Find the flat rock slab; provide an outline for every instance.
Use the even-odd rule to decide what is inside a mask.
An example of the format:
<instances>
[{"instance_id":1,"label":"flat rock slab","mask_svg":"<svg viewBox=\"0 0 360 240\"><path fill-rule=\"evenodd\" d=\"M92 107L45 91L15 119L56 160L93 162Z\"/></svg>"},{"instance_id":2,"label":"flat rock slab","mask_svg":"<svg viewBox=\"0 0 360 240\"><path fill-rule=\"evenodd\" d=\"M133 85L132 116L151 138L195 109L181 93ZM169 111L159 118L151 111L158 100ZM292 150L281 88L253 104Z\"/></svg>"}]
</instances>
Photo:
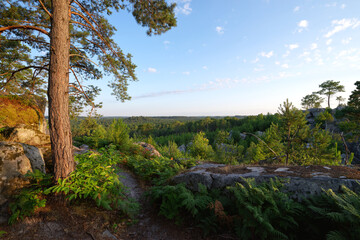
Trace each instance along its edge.
<instances>
[{"instance_id":1,"label":"flat rock slab","mask_svg":"<svg viewBox=\"0 0 360 240\"><path fill-rule=\"evenodd\" d=\"M289 166L285 167L273 166L216 166L207 164L197 166L184 173L175 176L172 180L173 184L185 183L188 188L197 192L199 182L209 189L223 189L228 186L232 186L238 183L244 183L246 178L254 178L257 184L277 177L285 180L284 191L291 192L291 197L299 199L312 195L321 193L325 190L331 189L336 193L340 191L342 184L355 192L360 192L360 185L357 179L349 179L349 177L354 176L360 177L360 171L347 167L333 166L324 168L323 166Z\"/></svg>"}]
</instances>

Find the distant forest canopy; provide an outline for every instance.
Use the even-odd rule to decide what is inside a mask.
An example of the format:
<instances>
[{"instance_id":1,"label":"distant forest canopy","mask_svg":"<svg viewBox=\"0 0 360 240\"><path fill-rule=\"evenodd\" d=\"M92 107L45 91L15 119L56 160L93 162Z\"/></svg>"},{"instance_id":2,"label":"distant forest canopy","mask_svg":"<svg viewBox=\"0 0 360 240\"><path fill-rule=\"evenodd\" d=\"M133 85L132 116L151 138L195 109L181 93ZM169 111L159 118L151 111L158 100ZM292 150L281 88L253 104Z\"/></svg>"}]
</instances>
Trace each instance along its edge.
<instances>
[{"instance_id":1,"label":"distant forest canopy","mask_svg":"<svg viewBox=\"0 0 360 240\"><path fill-rule=\"evenodd\" d=\"M354 158L359 160L359 153L353 152L351 146L354 142L357 147L360 134L360 115L359 102L360 82L355 82L357 87L351 94L347 105L341 103L338 98L339 104L337 109L325 108L312 110L300 110L287 100L279 106L277 114L260 114L256 116L216 117L133 117L125 118L119 117L87 118L73 119L72 124L73 139L79 144L85 143L95 148L103 147L111 143L120 145L132 142L146 142L152 144L164 155L171 158L193 158L234 164L243 163L256 163L260 162L294 164L319 164L338 165L342 163L349 164ZM321 93L328 97L328 106L330 97L343 90L339 83L330 80L321 85L325 90ZM309 97L305 109L314 105L320 107L319 103L310 103ZM314 100L321 101L321 97L317 96ZM313 92L313 96L318 94Z\"/></svg>"}]
</instances>

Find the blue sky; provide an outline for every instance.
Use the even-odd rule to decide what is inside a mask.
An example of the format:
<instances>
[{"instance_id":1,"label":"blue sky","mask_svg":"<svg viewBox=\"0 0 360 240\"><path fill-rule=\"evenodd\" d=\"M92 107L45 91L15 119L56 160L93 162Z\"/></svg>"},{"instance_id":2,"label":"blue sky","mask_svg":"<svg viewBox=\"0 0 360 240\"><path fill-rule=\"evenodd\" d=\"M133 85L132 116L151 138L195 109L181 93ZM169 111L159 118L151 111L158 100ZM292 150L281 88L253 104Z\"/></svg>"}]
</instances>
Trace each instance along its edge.
<instances>
[{"instance_id":1,"label":"blue sky","mask_svg":"<svg viewBox=\"0 0 360 240\"><path fill-rule=\"evenodd\" d=\"M118 29L114 39L125 52L133 54L133 61L137 66L137 76L139 81L130 83L129 90L132 100L123 103L116 101L110 89L106 87L107 78L99 82L103 90L98 100L103 102L103 108L97 112L105 116L214 116L253 115L263 113L275 113L282 102L288 99L300 108L301 98L319 89L318 85L327 80L340 81L345 87L346 92L338 94L346 98L355 87L354 83L360 79L360 0L342 1L308 0L174 0L178 5L176 11L178 26L163 35L148 37L145 29L136 23L131 14L124 11L115 14L108 19ZM332 98L332 107L337 107L336 98Z\"/></svg>"}]
</instances>

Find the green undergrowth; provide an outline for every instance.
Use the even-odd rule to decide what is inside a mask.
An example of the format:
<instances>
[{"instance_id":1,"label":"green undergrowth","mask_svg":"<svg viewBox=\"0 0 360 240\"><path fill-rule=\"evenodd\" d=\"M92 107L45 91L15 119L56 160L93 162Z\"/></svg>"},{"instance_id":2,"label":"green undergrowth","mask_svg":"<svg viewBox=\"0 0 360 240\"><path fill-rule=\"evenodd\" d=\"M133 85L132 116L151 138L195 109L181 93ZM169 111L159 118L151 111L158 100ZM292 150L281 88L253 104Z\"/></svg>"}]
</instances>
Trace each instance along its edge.
<instances>
[{"instance_id":1,"label":"green undergrowth","mask_svg":"<svg viewBox=\"0 0 360 240\"><path fill-rule=\"evenodd\" d=\"M38 171L28 174L27 176L31 182L30 186L21 190L21 192L14 197L10 206L11 216L9 220L9 225L24 217L32 214L37 209L46 205L46 195L58 193L64 194L69 203L86 199L92 199L98 206L108 210L116 210L131 217L135 216L139 209L139 204L132 199L128 199L125 194L127 190L121 182L117 173L117 166L121 160L120 155L115 151L113 147L106 149L102 149L97 153L87 153L74 157L77 164L76 169L67 179L60 179L54 186L51 175L46 175Z\"/></svg>"},{"instance_id":2,"label":"green undergrowth","mask_svg":"<svg viewBox=\"0 0 360 240\"><path fill-rule=\"evenodd\" d=\"M157 185L166 184L167 180L180 172L186 169L195 165L196 164L195 160L191 159L186 160L176 161L170 158L164 157L152 157L147 154L143 155L122 156L122 163L129 167L132 171L143 179L143 180L151 182L153 185Z\"/></svg>"},{"instance_id":3,"label":"green undergrowth","mask_svg":"<svg viewBox=\"0 0 360 240\"><path fill-rule=\"evenodd\" d=\"M295 201L287 194L281 191L283 183L276 179L266 183L256 184L254 179L244 179L244 183L229 187L223 191L215 190L208 191L205 186L199 184L197 191L191 191L183 184L172 186L168 185L152 187L147 194L151 201L159 207L159 214L180 224L186 221L203 229L205 235L230 231L236 234L239 239L326 239L330 240L337 239L359 239L360 231L358 227L360 223L360 195L344 187L341 193L337 194L329 190L318 196L313 196L301 202Z\"/></svg>"}]
</instances>

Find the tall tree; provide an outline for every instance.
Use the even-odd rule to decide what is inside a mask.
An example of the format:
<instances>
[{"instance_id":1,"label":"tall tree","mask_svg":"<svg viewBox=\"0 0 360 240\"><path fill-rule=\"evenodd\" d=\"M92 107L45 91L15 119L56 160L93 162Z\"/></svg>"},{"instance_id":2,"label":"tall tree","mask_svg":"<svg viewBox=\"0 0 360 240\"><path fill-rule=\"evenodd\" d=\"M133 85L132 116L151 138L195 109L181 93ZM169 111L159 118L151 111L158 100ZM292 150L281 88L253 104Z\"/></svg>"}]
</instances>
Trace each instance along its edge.
<instances>
[{"instance_id":1,"label":"tall tree","mask_svg":"<svg viewBox=\"0 0 360 240\"><path fill-rule=\"evenodd\" d=\"M302 98L301 103L304 109L307 109L305 110L312 108L319 108L324 100L323 98L319 96L316 92L311 93L313 94L306 95L306 96Z\"/></svg>"},{"instance_id":2,"label":"tall tree","mask_svg":"<svg viewBox=\"0 0 360 240\"><path fill-rule=\"evenodd\" d=\"M128 80L137 80L134 71L136 66L132 63L130 54L125 55L112 38L116 29L106 20L105 14L110 15L112 11L125 10L131 11L137 22L148 29L147 34L160 34L177 25L174 13L175 4L168 5L164 0L104 0L100 1L92 0L9 0L0 6L0 34L4 33L6 41L19 41L39 52L39 57L48 61L41 61L42 66L26 66L32 69L45 69L49 72L48 87L49 113L50 131L55 178L66 178L74 168L74 163L72 155L72 144L69 117L69 93L73 91L83 94L85 98L91 101L82 83L82 79L101 79L103 74L112 75L113 79L108 85L113 88L113 93L117 99L124 101L130 99L127 93ZM69 83L69 72L73 75L74 82ZM96 59L100 64L93 63Z\"/></svg>"},{"instance_id":3,"label":"tall tree","mask_svg":"<svg viewBox=\"0 0 360 240\"><path fill-rule=\"evenodd\" d=\"M330 109L330 100L331 96L332 96L339 92L345 92L344 86L342 85L340 85L340 81L329 80L325 82L324 82L318 86L322 89L319 91L318 92L319 94L327 96L328 100L328 106Z\"/></svg>"}]
</instances>

